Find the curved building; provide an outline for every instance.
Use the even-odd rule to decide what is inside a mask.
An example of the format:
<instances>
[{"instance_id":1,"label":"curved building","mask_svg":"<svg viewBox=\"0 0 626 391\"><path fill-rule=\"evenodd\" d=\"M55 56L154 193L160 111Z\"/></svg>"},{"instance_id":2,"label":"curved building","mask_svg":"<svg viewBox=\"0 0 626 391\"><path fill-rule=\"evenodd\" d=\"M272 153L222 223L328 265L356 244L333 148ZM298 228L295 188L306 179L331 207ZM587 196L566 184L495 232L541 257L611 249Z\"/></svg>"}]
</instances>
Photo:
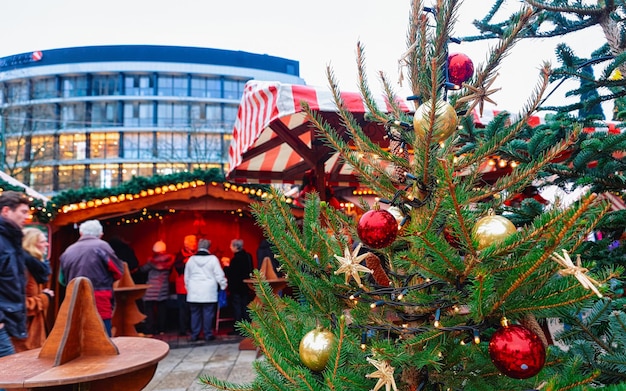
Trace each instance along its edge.
<instances>
[{"instance_id":1,"label":"curved building","mask_svg":"<svg viewBox=\"0 0 626 391\"><path fill-rule=\"evenodd\" d=\"M190 47L140 45L78 47L31 52L0 58L0 169L48 196L59 191L84 187L112 187L135 176L150 176L203 168L218 167L227 171L228 150L239 103L245 83L252 79L304 84L299 75L299 63L293 60L244 52Z\"/></svg>"}]
</instances>

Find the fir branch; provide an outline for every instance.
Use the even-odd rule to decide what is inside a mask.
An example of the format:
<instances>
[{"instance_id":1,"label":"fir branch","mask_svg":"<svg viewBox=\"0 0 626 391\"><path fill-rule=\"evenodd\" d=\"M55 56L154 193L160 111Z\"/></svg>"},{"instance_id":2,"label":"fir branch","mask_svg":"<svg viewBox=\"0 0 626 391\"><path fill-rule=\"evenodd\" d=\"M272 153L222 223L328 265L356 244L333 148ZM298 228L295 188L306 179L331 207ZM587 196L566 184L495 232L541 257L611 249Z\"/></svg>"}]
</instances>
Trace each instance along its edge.
<instances>
[{"instance_id":1,"label":"fir branch","mask_svg":"<svg viewBox=\"0 0 626 391\"><path fill-rule=\"evenodd\" d=\"M292 351L296 351L299 349L293 343L286 328L286 324L282 323L277 325L271 319L278 319L281 317L282 313L276 305L275 295L269 283L265 279L265 278L257 268L254 272L254 283L256 296L261 302L264 317L258 319L261 320L266 318L270 321L264 324L266 329L271 329L275 332L279 330L282 334L284 340Z\"/></svg>"},{"instance_id":2,"label":"fir branch","mask_svg":"<svg viewBox=\"0 0 626 391\"><path fill-rule=\"evenodd\" d=\"M445 254L438 250L436 244L430 241L426 238L422 232L418 232L415 236L419 237L426 247L430 249L434 253L439 256L439 259L446 263L453 273L457 275L461 275L461 271L456 266ZM453 285L454 280L441 276L437 276Z\"/></svg>"},{"instance_id":3,"label":"fir branch","mask_svg":"<svg viewBox=\"0 0 626 391\"><path fill-rule=\"evenodd\" d=\"M531 0L527 0L525 1L534 7L545 11L549 11L557 13L574 13L583 16L595 16L604 15L614 10L613 0L609 0L606 5L584 5L576 6L569 4L566 6L560 6L547 4L541 1ZM611 2L611 6L607 5Z\"/></svg>"},{"instance_id":4,"label":"fir branch","mask_svg":"<svg viewBox=\"0 0 626 391\"><path fill-rule=\"evenodd\" d=\"M478 67L474 80L469 84L475 87L480 87L485 85L495 77L494 74L501 62L519 39L521 39L521 33L533 15L533 9L527 8L512 17L513 26L509 29L505 31L501 39L495 47L491 50L486 64ZM463 97L469 95L471 91L467 90L459 96ZM455 107L457 111L461 107ZM471 116L471 113L466 114Z\"/></svg>"},{"instance_id":5,"label":"fir branch","mask_svg":"<svg viewBox=\"0 0 626 391\"><path fill-rule=\"evenodd\" d=\"M367 81L367 77L365 71L365 61L364 48L360 41L357 44L357 58L358 80L359 90L362 97L371 117L377 122L384 123L388 122L388 117L378 109ZM389 100L393 102L393 99Z\"/></svg>"},{"instance_id":6,"label":"fir branch","mask_svg":"<svg viewBox=\"0 0 626 391\"><path fill-rule=\"evenodd\" d=\"M462 235L466 243L472 243L472 240L470 232L468 228L462 212L461 206L456 195L456 187L453 180L447 161L441 158L440 162L444 170L445 180L447 184L449 193L451 197L454 208L455 215L460 226ZM471 267L467 267L465 271L461 277L463 279L468 276L471 269Z\"/></svg>"},{"instance_id":7,"label":"fir branch","mask_svg":"<svg viewBox=\"0 0 626 391\"><path fill-rule=\"evenodd\" d=\"M496 183L485 190L478 193L478 195L470 199L470 202L477 202L481 200L498 194L505 190L509 189L509 198L516 194L515 184L520 183L522 188L525 187L534 180L544 167L568 149L576 140L579 134L579 129L570 133L568 137L552 147L533 160L532 163L518 166L508 175L504 175L497 179ZM506 198L501 201L506 201Z\"/></svg>"},{"instance_id":8,"label":"fir branch","mask_svg":"<svg viewBox=\"0 0 626 391\"><path fill-rule=\"evenodd\" d=\"M528 277L548 259L556 247L562 240L566 233L568 228L575 223L576 219L580 218L583 212L592 204L596 197L595 195L590 195L581 202L581 206L579 208L569 220L566 225L560 232L556 234L552 246L547 247L543 250L545 251L535 263L518 277L514 283L502 294L499 300L495 303L490 312L493 314L505 303L509 296L515 292L528 278Z\"/></svg>"},{"instance_id":9,"label":"fir branch","mask_svg":"<svg viewBox=\"0 0 626 391\"><path fill-rule=\"evenodd\" d=\"M333 378L336 378L342 363L341 356L342 348L346 337L345 330L346 323L344 315L339 318L339 335L337 343L335 350L337 352L335 356L335 360L331 371ZM330 390L334 390L336 389L333 383L331 382L329 377L327 377L326 382Z\"/></svg>"},{"instance_id":10,"label":"fir branch","mask_svg":"<svg viewBox=\"0 0 626 391\"><path fill-rule=\"evenodd\" d=\"M293 374L296 376L291 375L287 369L291 366L286 365L278 360L280 355L266 343L265 337L261 333L255 332L253 333L256 342L260 349L266 353L265 355L266 359L279 374L294 387L299 387L306 384L308 390L313 391L315 390L312 384L306 381L302 376L297 373ZM295 388L299 390L301 388ZM303 381L298 381L299 379Z\"/></svg>"}]
</instances>

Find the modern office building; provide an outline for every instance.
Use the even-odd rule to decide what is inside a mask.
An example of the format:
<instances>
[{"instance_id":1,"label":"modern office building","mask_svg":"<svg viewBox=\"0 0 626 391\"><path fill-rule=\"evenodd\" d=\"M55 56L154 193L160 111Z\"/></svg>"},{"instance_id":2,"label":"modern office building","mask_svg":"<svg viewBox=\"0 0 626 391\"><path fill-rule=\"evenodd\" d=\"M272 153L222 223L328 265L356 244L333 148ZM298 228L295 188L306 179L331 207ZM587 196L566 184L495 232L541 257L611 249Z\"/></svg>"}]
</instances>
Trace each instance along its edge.
<instances>
[{"instance_id":1,"label":"modern office building","mask_svg":"<svg viewBox=\"0 0 626 391\"><path fill-rule=\"evenodd\" d=\"M191 47L134 45L76 47L32 52L0 58L0 169L46 195L51 195L59 191L84 187L112 187L135 176L149 176L212 167L227 169L229 145L241 95L246 82L252 79L304 84L299 75L299 63L293 60L245 52Z\"/></svg>"}]
</instances>

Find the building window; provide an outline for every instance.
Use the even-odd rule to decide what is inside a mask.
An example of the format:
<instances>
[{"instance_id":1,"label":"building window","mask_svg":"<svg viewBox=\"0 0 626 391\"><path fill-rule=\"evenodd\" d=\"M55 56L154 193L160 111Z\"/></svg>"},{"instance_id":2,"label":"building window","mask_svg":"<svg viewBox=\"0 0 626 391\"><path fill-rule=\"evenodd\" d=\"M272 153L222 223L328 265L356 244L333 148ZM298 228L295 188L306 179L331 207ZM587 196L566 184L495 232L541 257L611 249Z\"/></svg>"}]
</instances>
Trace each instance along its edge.
<instances>
[{"instance_id":1,"label":"building window","mask_svg":"<svg viewBox=\"0 0 626 391\"><path fill-rule=\"evenodd\" d=\"M207 128L219 126L221 125L221 107L219 104L215 104L193 103L190 109L190 114L191 120L190 124L193 129L201 128Z\"/></svg>"},{"instance_id":2,"label":"building window","mask_svg":"<svg viewBox=\"0 0 626 391\"><path fill-rule=\"evenodd\" d=\"M56 106L52 104L46 105L39 105L33 106L32 111L32 130L35 132L45 130L53 130L57 128L57 121Z\"/></svg>"},{"instance_id":3,"label":"building window","mask_svg":"<svg viewBox=\"0 0 626 391\"><path fill-rule=\"evenodd\" d=\"M117 107L118 107L118 102L93 102L91 109L91 127L96 128L110 126L120 126L120 125Z\"/></svg>"},{"instance_id":4,"label":"building window","mask_svg":"<svg viewBox=\"0 0 626 391\"><path fill-rule=\"evenodd\" d=\"M193 163L191 167L191 170L208 170L214 168L222 169L222 164L218 163Z\"/></svg>"},{"instance_id":5,"label":"building window","mask_svg":"<svg viewBox=\"0 0 626 391\"><path fill-rule=\"evenodd\" d=\"M190 154L192 159L200 162L215 161L222 161L222 149L221 134L209 134L196 132L196 133L191 134L190 141Z\"/></svg>"},{"instance_id":6,"label":"building window","mask_svg":"<svg viewBox=\"0 0 626 391\"><path fill-rule=\"evenodd\" d=\"M61 129L67 129L84 128L86 125L86 107L85 103L76 103L72 104L64 104L61 108Z\"/></svg>"},{"instance_id":7,"label":"building window","mask_svg":"<svg viewBox=\"0 0 626 391\"><path fill-rule=\"evenodd\" d=\"M29 85L27 81L20 81L18 82L7 83L7 94L6 98L7 102L5 103L11 103L29 101Z\"/></svg>"},{"instance_id":8,"label":"building window","mask_svg":"<svg viewBox=\"0 0 626 391\"><path fill-rule=\"evenodd\" d=\"M2 115L5 116L6 122L6 127L4 131L7 135L22 136L22 137L30 132L30 127L27 118L27 111L22 108L12 108L2 112Z\"/></svg>"},{"instance_id":9,"label":"building window","mask_svg":"<svg viewBox=\"0 0 626 391\"><path fill-rule=\"evenodd\" d=\"M30 167L30 182L31 186L38 189L38 191L45 193L54 191L53 184L54 172L52 167Z\"/></svg>"},{"instance_id":10,"label":"building window","mask_svg":"<svg viewBox=\"0 0 626 391\"><path fill-rule=\"evenodd\" d=\"M189 123L189 108L187 104L164 102L158 102L158 111L157 125L160 127L187 127Z\"/></svg>"},{"instance_id":11,"label":"building window","mask_svg":"<svg viewBox=\"0 0 626 391\"><path fill-rule=\"evenodd\" d=\"M98 159L115 158L119 157L119 133L90 133L90 159Z\"/></svg>"},{"instance_id":12,"label":"building window","mask_svg":"<svg viewBox=\"0 0 626 391\"><path fill-rule=\"evenodd\" d=\"M6 165L12 168L16 167L17 163L23 161L24 159L26 144L25 139L20 137L13 138L7 138L5 141L5 157L4 157Z\"/></svg>"},{"instance_id":13,"label":"building window","mask_svg":"<svg viewBox=\"0 0 626 391\"><path fill-rule=\"evenodd\" d=\"M159 132L157 135L157 156L161 159L188 159L187 137L187 133L167 132Z\"/></svg>"},{"instance_id":14,"label":"building window","mask_svg":"<svg viewBox=\"0 0 626 391\"><path fill-rule=\"evenodd\" d=\"M158 81L158 96L179 96L184 97L188 96L188 78L185 76L159 76Z\"/></svg>"},{"instance_id":15,"label":"building window","mask_svg":"<svg viewBox=\"0 0 626 391\"><path fill-rule=\"evenodd\" d=\"M68 97L82 97L87 95L88 84L86 76L76 76L72 77L62 77L62 96L67 98Z\"/></svg>"},{"instance_id":16,"label":"building window","mask_svg":"<svg viewBox=\"0 0 626 391\"><path fill-rule=\"evenodd\" d=\"M223 123L223 127L226 129L232 129L234 126L237 116L238 110L238 106L236 105L225 105L223 111L223 118L224 122Z\"/></svg>"},{"instance_id":17,"label":"building window","mask_svg":"<svg viewBox=\"0 0 626 391\"><path fill-rule=\"evenodd\" d=\"M116 75L95 75L92 79L92 83L91 96L104 96L121 95L121 89L119 77Z\"/></svg>"},{"instance_id":18,"label":"building window","mask_svg":"<svg viewBox=\"0 0 626 391\"><path fill-rule=\"evenodd\" d=\"M89 168L88 185L93 187L100 188L110 188L118 185L118 164L91 164Z\"/></svg>"},{"instance_id":19,"label":"building window","mask_svg":"<svg viewBox=\"0 0 626 391\"><path fill-rule=\"evenodd\" d=\"M59 136L59 160L82 160L86 159L86 134L64 134Z\"/></svg>"},{"instance_id":20,"label":"building window","mask_svg":"<svg viewBox=\"0 0 626 391\"><path fill-rule=\"evenodd\" d=\"M58 166L58 172L59 190L74 189L79 189L84 187L85 169L85 165L67 165L65 166Z\"/></svg>"},{"instance_id":21,"label":"building window","mask_svg":"<svg viewBox=\"0 0 626 391\"><path fill-rule=\"evenodd\" d=\"M125 95L138 96L150 96L154 95L154 79L152 75L126 75L124 79L124 83Z\"/></svg>"},{"instance_id":22,"label":"building window","mask_svg":"<svg viewBox=\"0 0 626 391\"><path fill-rule=\"evenodd\" d=\"M166 175L188 171L187 166L186 164L180 163L160 163L156 165L156 171L158 175Z\"/></svg>"},{"instance_id":23,"label":"building window","mask_svg":"<svg viewBox=\"0 0 626 391\"><path fill-rule=\"evenodd\" d=\"M124 127L153 126L153 104L148 102L129 102L124 104Z\"/></svg>"},{"instance_id":24,"label":"building window","mask_svg":"<svg viewBox=\"0 0 626 391\"><path fill-rule=\"evenodd\" d=\"M45 136L34 136L31 138L30 159L32 161L49 161L54 159L54 136L50 135Z\"/></svg>"},{"instance_id":25,"label":"building window","mask_svg":"<svg viewBox=\"0 0 626 391\"><path fill-rule=\"evenodd\" d=\"M231 99L238 100L242 97L246 81L242 80L230 80L226 79L224 82L224 99Z\"/></svg>"},{"instance_id":26,"label":"building window","mask_svg":"<svg viewBox=\"0 0 626 391\"><path fill-rule=\"evenodd\" d=\"M125 181L131 180L134 176L145 177L153 177L153 163L141 163L139 164L122 164L122 180Z\"/></svg>"},{"instance_id":27,"label":"building window","mask_svg":"<svg viewBox=\"0 0 626 391\"><path fill-rule=\"evenodd\" d=\"M221 98L221 79L213 77L212 78L200 77L192 77L191 82L191 90L190 94L192 97Z\"/></svg>"},{"instance_id":28,"label":"building window","mask_svg":"<svg viewBox=\"0 0 626 391\"><path fill-rule=\"evenodd\" d=\"M57 80L53 77L37 79L33 80L33 99L52 99L58 97L56 81Z\"/></svg>"},{"instance_id":29,"label":"building window","mask_svg":"<svg viewBox=\"0 0 626 391\"><path fill-rule=\"evenodd\" d=\"M124 133L123 135L124 145L123 158L130 159L153 159L153 133Z\"/></svg>"}]
</instances>

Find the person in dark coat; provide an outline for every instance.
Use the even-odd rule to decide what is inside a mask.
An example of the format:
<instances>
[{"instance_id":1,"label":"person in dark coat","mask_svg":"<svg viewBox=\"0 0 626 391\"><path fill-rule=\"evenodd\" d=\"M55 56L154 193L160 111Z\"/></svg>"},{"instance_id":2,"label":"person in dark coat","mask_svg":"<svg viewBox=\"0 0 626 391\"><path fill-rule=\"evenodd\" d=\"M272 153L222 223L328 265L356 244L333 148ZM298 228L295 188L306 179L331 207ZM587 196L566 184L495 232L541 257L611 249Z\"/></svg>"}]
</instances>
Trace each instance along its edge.
<instances>
[{"instance_id":1,"label":"person in dark coat","mask_svg":"<svg viewBox=\"0 0 626 391\"><path fill-rule=\"evenodd\" d=\"M46 281L50 270L45 264L27 254L22 245L23 234L22 229L30 217L30 201L26 194L13 191L2 191L0 195L0 357L15 354L15 349L10 337L21 339L27 338L25 301L26 267L37 281Z\"/></svg>"},{"instance_id":2,"label":"person in dark coat","mask_svg":"<svg viewBox=\"0 0 626 391\"><path fill-rule=\"evenodd\" d=\"M143 273L147 273L147 284L149 285L143 297L146 320L146 329L147 333L155 334L157 333L162 334L166 331L167 317L167 301L169 297L169 276L175 259L172 254L167 253L166 244L162 241L156 241L153 246L153 255L140 269Z\"/></svg>"},{"instance_id":3,"label":"person in dark coat","mask_svg":"<svg viewBox=\"0 0 626 391\"><path fill-rule=\"evenodd\" d=\"M145 284L147 280L147 273L143 272L139 269L140 264L134 250L128 242L119 237L113 237L108 242L118 258L127 263L132 279L135 284Z\"/></svg>"},{"instance_id":4,"label":"person in dark coat","mask_svg":"<svg viewBox=\"0 0 626 391\"><path fill-rule=\"evenodd\" d=\"M184 281L184 274L185 266L189 258L197 252L197 237L194 235L186 235L183 240L183 246L180 251L176 254L172 273L175 283L175 289L177 296L177 302L179 313L179 335L186 335L190 327L190 319L189 306L187 302L187 293Z\"/></svg>"},{"instance_id":5,"label":"person in dark coat","mask_svg":"<svg viewBox=\"0 0 626 391\"><path fill-rule=\"evenodd\" d=\"M257 252L257 267L260 269L265 258L269 258L271 262L274 271L278 277L282 277L283 275L279 269L280 265L273 252L271 247L271 243L266 239L263 239L259 245Z\"/></svg>"},{"instance_id":6,"label":"person in dark coat","mask_svg":"<svg viewBox=\"0 0 626 391\"><path fill-rule=\"evenodd\" d=\"M233 316L236 323L243 320L250 321L247 307L250 301L250 289L248 285L244 280L251 278L253 271L253 266L252 257L248 252L244 250L244 242L240 239L235 239L231 241L230 248L234 255L230 262L229 266L225 267L224 271L227 279L231 302L233 309Z\"/></svg>"}]
</instances>

